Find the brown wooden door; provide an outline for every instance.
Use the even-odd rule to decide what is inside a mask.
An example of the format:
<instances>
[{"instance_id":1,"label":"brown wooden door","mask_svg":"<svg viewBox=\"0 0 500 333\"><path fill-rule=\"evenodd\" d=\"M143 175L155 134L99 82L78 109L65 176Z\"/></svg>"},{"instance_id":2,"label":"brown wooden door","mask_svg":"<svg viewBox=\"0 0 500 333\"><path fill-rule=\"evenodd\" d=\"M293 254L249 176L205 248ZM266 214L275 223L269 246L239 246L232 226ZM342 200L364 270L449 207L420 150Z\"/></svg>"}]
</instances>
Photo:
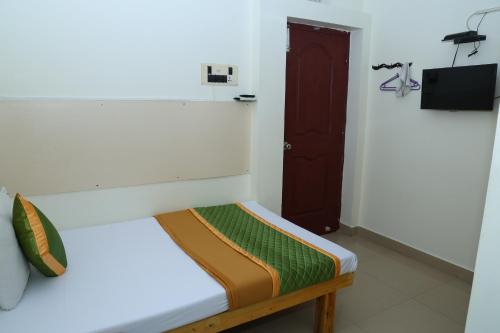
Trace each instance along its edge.
<instances>
[{"instance_id":1,"label":"brown wooden door","mask_svg":"<svg viewBox=\"0 0 500 333\"><path fill-rule=\"evenodd\" d=\"M346 113L348 74L349 42L350 38L349 33L328 29L290 23L290 49L287 56L285 131L285 143L289 143L284 152L283 199L282 213L285 218L317 234L324 234L329 229L333 231L338 229L340 219Z\"/></svg>"}]
</instances>

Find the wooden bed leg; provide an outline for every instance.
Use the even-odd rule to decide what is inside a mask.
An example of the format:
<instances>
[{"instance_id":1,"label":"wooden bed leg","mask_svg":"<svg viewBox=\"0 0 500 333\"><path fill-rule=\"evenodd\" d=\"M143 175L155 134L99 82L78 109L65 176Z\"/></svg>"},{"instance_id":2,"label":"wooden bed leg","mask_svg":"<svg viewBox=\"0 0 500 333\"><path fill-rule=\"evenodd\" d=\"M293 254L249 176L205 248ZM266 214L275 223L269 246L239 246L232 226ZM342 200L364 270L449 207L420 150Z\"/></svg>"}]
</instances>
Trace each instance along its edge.
<instances>
[{"instance_id":1,"label":"wooden bed leg","mask_svg":"<svg viewBox=\"0 0 500 333\"><path fill-rule=\"evenodd\" d=\"M316 299L315 322L315 333L333 333L334 329L335 311L335 306L336 296L335 292L320 297Z\"/></svg>"}]
</instances>

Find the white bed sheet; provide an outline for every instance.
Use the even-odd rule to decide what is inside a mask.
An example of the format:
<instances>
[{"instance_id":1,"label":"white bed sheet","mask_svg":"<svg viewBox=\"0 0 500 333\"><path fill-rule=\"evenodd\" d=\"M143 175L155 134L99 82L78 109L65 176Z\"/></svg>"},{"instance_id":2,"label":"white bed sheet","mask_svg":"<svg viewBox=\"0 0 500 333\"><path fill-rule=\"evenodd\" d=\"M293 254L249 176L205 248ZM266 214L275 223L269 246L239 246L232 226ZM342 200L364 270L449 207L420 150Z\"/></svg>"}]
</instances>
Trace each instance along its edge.
<instances>
[{"instance_id":1,"label":"white bed sheet","mask_svg":"<svg viewBox=\"0 0 500 333\"><path fill-rule=\"evenodd\" d=\"M177 246L152 217L138 220L103 226L61 232L67 253L69 264L67 272L59 278L45 278L33 269L24 297L16 309L8 312L0 312L0 332L18 333L33 332L48 333L109 332L152 333L163 332L225 311L229 308L224 288L211 277ZM245 206L277 226L341 258L341 274L355 271L358 262L354 254L281 218L254 202L245 202Z\"/></svg>"}]
</instances>

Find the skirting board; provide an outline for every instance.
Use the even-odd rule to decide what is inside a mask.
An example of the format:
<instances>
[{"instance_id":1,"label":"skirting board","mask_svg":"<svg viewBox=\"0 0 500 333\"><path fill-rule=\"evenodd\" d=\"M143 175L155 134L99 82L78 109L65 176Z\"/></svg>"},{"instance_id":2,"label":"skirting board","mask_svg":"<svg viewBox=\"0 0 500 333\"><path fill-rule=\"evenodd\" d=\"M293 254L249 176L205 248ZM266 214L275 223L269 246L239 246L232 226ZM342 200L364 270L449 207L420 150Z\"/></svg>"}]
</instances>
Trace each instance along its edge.
<instances>
[{"instance_id":1,"label":"skirting board","mask_svg":"<svg viewBox=\"0 0 500 333\"><path fill-rule=\"evenodd\" d=\"M460 279L471 284L475 273L466 269L416 249L392 239L369 230L362 227L352 227L342 224L341 223L339 231L350 236L358 235L404 255L424 263L444 272L455 276Z\"/></svg>"}]
</instances>

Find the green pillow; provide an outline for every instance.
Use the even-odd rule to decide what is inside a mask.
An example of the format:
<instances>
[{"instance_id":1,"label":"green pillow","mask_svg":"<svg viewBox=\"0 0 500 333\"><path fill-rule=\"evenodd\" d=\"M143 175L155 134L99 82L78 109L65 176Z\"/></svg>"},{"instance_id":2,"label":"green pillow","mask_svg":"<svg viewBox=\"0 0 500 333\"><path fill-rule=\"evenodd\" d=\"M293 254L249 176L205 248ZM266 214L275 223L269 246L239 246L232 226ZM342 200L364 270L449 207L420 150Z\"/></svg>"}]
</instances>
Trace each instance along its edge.
<instances>
[{"instance_id":1,"label":"green pillow","mask_svg":"<svg viewBox=\"0 0 500 333\"><path fill-rule=\"evenodd\" d=\"M25 255L31 263L34 266L43 274L50 277L55 277L64 274L67 266L67 261L64 246L59 234L53 225L45 215L36 207L21 195L17 194L14 201L13 212L13 224L17 238Z\"/></svg>"}]
</instances>

